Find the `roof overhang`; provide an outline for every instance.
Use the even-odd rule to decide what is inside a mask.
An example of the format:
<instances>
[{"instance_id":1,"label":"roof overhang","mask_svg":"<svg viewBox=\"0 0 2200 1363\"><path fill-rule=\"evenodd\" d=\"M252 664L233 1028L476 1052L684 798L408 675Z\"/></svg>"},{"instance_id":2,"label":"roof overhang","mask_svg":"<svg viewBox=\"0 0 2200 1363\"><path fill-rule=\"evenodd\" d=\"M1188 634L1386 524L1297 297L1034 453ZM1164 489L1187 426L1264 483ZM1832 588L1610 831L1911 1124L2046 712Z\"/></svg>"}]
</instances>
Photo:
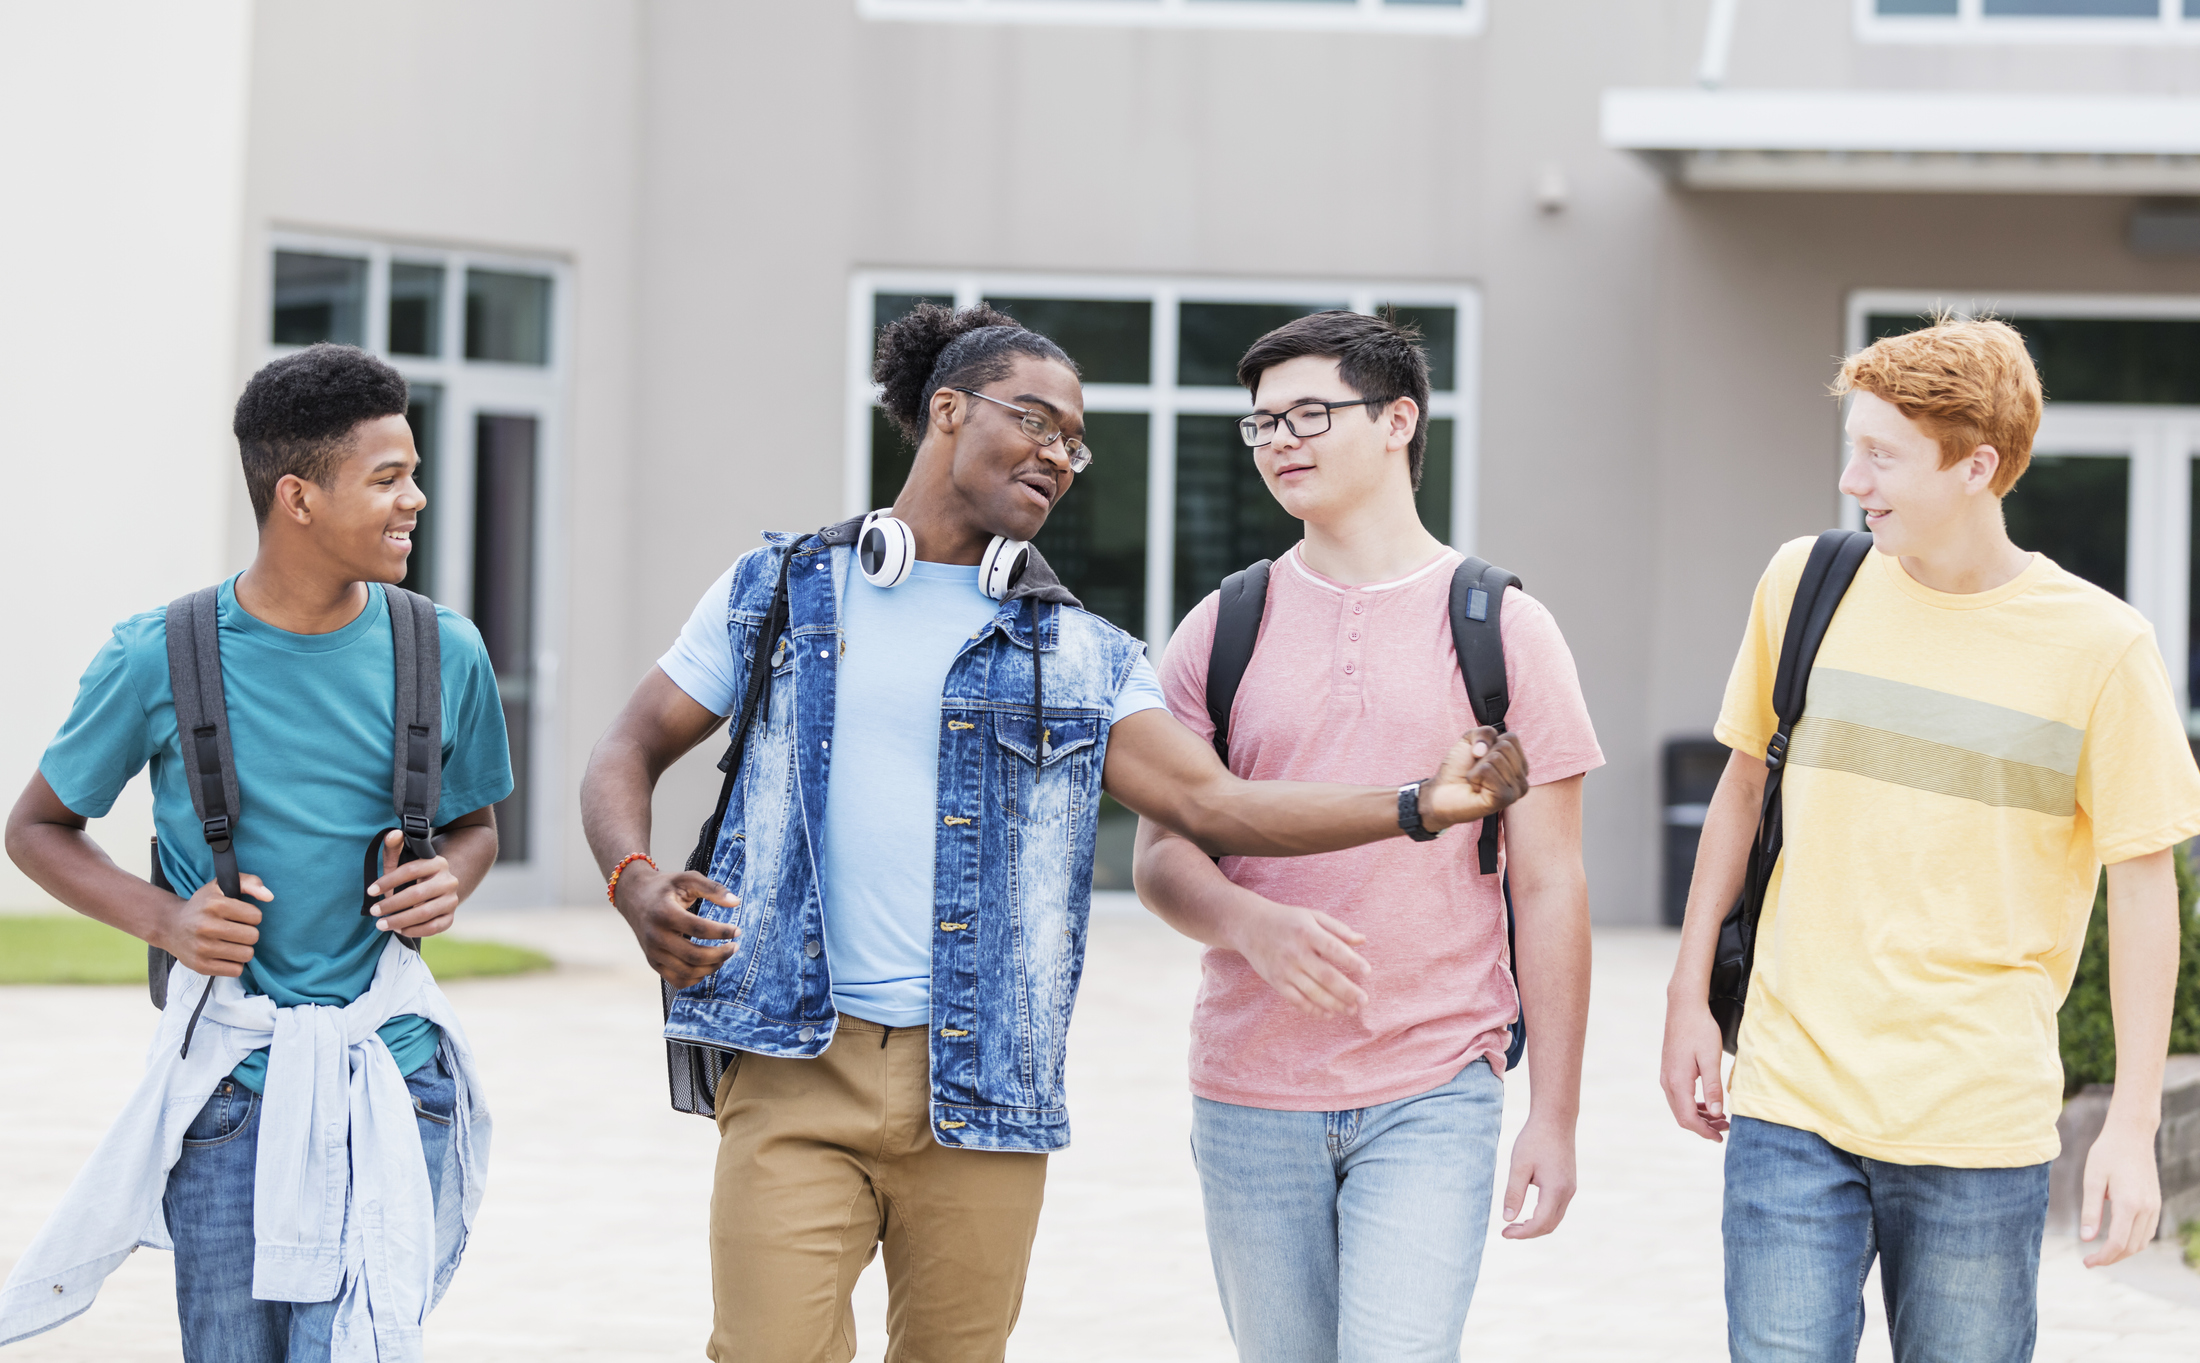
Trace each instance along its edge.
<instances>
[{"instance_id":1,"label":"roof overhang","mask_svg":"<svg viewBox=\"0 0 2200 1363\"><path fill-rule=\"evenodd\" d=\"M2200 98L1981 94L1856 90L1797 90L1611 89L1602 97L1601 130L1606 144L1640 154L1678 183L1697 189L2120 194L2200 194Z\"/></svg>"}]
</instances>

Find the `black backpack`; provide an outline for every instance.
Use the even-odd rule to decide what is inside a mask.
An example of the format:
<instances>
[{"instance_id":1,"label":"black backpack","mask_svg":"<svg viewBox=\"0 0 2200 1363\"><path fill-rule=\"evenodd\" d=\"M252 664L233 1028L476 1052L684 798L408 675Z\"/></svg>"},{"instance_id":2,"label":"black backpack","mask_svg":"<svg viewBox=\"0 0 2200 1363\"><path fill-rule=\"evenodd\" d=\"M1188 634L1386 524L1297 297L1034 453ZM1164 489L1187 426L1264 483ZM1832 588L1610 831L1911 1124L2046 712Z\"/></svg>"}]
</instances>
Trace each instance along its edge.
<instances>
[{"instance_id":1,"label":"black backpack","mask_svg":"<svg viewBox=\"0 0 2200 1363\"><path fill-rule=\"evenodd\" d=\"M1781 788L1791 734L1804 709L1810 672L1830 622L1873 542L1868 531L1827 530L1817 538L1802 573L1786 624L1772 693L1778 728L1767 744L1767 774L1756 836L1750 851L1743 891L1722 921L1709 985L1709 1006L1722 1031L1724 1050L1735 1054L1753 964L1757 930L1769 881L1784 844Z\"/></svg>"},{"instance_id":2,"label":"black backpack","mask_svg":"<svg viewBox=\"0 0 2200 1363\"><path fill-rule=\"evenodd\" d=\"M208 587L177 599L166 608L166 644L180 748L195 777L188 785L214 863L216 881L225 897L243 898L232 838L242 807L223 686L217 624L219 587ZM442 731L439 628L434 603L425 596L385 583L392 630L396 695L392 799L403 841L399 863L433 857L432 835L440 796ZM169 972L176 959L157 946L148 946L148 988L155 1008L166 1007ZM365 855L362 886L381 875L382 841L392 829L384 828L369 841ZM162 871L157 837L152 848L152 884L176 894ZM211 990L211 979L194 1010L182 1041L184 1055ZM363 895L361 914L371 914L375 902ZM417 951L419 940L401 936L399 940Z\"/></svg>"},{"instance_id":3,"label":"black backpack","mask_svg":"<svg viewBox=\"0 0 2200 1363\"><path fill-rule=\"evenodd\" d=\"M1509 694L1500 626L1504 588L1521 586L1518 576L1470 555L1456 569L1451 582L1449 613L1455 650L1472 710L1478 723L1505 733ZM1227 768L1230 713L1237 691L1255 651L1266 603L1271 561L1264 559L1225 578L1220 589L1216 625L1207 674L1206 703L1213 724L1215 750ZM1497 874L1501 813L1482 820L1478 844L1480 874ZM1526 1028L1523 1007L1517 1010L1505 1059L1508 1071L1518 1065L1524 1053ZM1500 885L1505 906L1508 964L1516 957L1513 913L1508 876Z\"/></svg>"}]
</instances>

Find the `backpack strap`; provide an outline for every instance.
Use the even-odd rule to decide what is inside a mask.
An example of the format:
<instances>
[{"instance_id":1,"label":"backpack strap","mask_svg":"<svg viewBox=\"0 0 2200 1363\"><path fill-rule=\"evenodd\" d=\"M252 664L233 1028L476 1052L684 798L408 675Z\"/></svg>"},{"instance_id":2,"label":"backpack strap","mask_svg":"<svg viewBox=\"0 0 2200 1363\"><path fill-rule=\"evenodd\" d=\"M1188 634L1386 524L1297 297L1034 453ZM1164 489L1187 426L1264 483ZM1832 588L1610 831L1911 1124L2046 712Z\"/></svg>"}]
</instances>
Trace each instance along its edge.
<instances>
[{"instance_id":1,"label":"backpack strap","mask_svg":"<svg viewBox=\"0 0 2200 1363\"><path fill-rule=\"evenodd\" d=\"M1471 555L1459 564L1452 579L1449 611L1455 652L1476 722L1505 734L1510 699L1500 624L1503 597L1506 587L1520 588L1518 576ZM1496 874L1502 816L1496 813L1483 820L1478 844L1479 872L1484 875Z\"/></svg>"},{"instance_id":2,"label":"backpack strap","mask_svg":"<svg viewBox=\"0 0 2200 1363\"><path fill-rule=\"evenodd\" d=\"M714 809L704 823L684 869L708 875L732 793L740 778L747 736L758 713L767 709L775 645L789 624L789 571L798 540L784 546L772 598L750 655L744 697L729 727L730 745L717 764L724 777ZM715 1091L735 1053L713 1047L666 1040L671 1106L677 1111L708 1117L714 1115ZM670 981L660 981L661 1003L667 1020L676 992ZM846 529L846 524L823 531L819 537L830 546L848 541L833 535Z\"/></svg>"},{"instance_id":3,"label":"backpack strap","mask_svg":"<svg viewBox=\"0 0 2200 1363\"><path fill-rule=\"evenodd\" d=\"M1230 718L1234 700L1257 645L1267 599L1271 560L1264 559L1229 575L1222 581L1206 679L1206 704L1213 727L1213 743L1218 757L1228 766Z\"/></svg>"},{"instance_id":4,"label":"backpack strap","mask_svg":"<svg viewBox=\"0 0 2200 1363\"><path fill-rule=\"evenodd\" d=\"M442 725L439 621L431 599L398 586L384 584L393 638L396 707L392 797L409 859L433 858L432 837L440 798Z\"/></svg>"},{"instance_id":5,"label":"backpack strap","mask_svg":"<svg viewBox=\"0 0 2200 1363\"><path fill-rule=\"evenodd\" d=\"M178 599L167 606L165 631L171 685L182 753L189 776L186 783L213 859L217 884L227 898L241 898L241 888L233 844L234 825L242 809L222 678L218 634L219 586L205 588Z\"/></svg>"},{"instance_id":6,"label":"backpack strap","mask_svg":"<svg viewBox=\"0 0 2200 1363\"><path fill-rule=\"evenodd\" d=\"M1728 1051L1736 1049L1741 1015L1753 966L1756 934L1772 874L1784 845L1782 784L1793 729L1805 710L1810 672L1831 621L1873 542L1868 531L1829 530L1818 536L1803 569L1787 619L1772 692L1777 728L1768 741L1765 762L1768 769L1755 839L1750 851L1742 896L1727 916L1714 962L1712 1001Z\"/></svg>"},{"instance_id":7,"label":"backpack strap","mask_svg":"<svg viewBox=\"0 0 2200 1363\"><path fill-rule=\"evenodd\" d=\"M219 585L181 596L167 607L164 624L171 686L180 748L189 774L186 783L214 864L216 884L226 898L243 898L233 839L241 802L222 677L218 632ZM198 1020L210 996L213 980L209 978L186 1026L180 1053L185 1059ZM158 993L165 1007L165 972L157 960L149 960L149 972L164 977Z\"/></svg>"}]
</instances>

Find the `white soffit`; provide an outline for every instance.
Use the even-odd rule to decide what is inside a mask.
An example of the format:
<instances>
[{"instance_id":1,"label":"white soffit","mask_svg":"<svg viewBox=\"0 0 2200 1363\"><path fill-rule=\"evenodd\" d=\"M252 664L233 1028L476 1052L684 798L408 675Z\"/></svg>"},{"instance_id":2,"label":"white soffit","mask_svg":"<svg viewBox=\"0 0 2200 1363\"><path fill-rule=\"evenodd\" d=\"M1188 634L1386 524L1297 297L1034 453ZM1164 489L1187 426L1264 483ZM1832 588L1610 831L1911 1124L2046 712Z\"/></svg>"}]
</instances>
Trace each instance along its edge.
<instances>
[{"instance_id":1,"label":"white soffit","mask_svg":"<svg viewBox=\"0 0 2200 1363\"><path fill-rule=\"evenodd\" d=\"M1606 144L1643 155L1681 185L1699 189L2042 193L2200 193L2200 98L1981 94L1863 90L1751 91L1688 89L1611 89L1602 96L1601 131Z\"/></svg>"}]
</instances>

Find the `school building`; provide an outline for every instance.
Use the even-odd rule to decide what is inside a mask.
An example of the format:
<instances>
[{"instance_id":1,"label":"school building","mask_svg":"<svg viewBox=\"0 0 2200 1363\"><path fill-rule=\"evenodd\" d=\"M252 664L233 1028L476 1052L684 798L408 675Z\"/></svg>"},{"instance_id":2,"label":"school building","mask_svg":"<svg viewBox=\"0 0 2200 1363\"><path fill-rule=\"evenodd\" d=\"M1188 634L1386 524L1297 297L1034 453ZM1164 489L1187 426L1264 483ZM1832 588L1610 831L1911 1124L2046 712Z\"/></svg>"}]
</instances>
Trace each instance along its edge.
<instances>
[{"instance_id":1,"label":"school building","mask_svg":"<svg viewBox=\"0 0 2200 1363\"><path fill-rule=\"evenodd\" d=\"M1178 618L1226 573L1295 539L1229 428L1246 403L1229 378L1243 345L1279 320L1321 307L1397 308L1422 324L1438 371L1423 514L1436 534L1517 571L1566 628L1610 764L1587 782L1587 859L1600 922L1657 921L1668 838L1685 850L1703 793L1665 779L1667 744L1708 732L1758 572L1780 541L1838 523L1839 412L1824 391L1842 352L1939 306L2010 316L2035 344L2052 402L2034 467L2010 503L2017 539L2123 594L2151 618L2182 694L2200 641L2192 514L2200 447L2200 0L623 0L398 0L364 9L285 0L112 1L0 12L0 157L12 211L0 218L0 381L15 515L0 544L9 579L0 771L26 778L109 625L243 566L254 541L227 415L245 376L285 349L325 338L367 346L408 374L429 492L412 582L480 623L499 673L520 778L484 904L589 903L600 891L573 794L592 743L712 578L766 528L811 528L886 502L909 454L874 412L866 372L874 326L921 299L995 302L1059 340L1084 366L1095 457L1040 542L1085 602L1160 649ZM658 856L681 857L714 792L714 741L660 789ZM140 798L95 827L124 865L139 864L149 824ZM1128 822L1110 812L1102 885L1125 883ZM39 892L5 868L0 905L35 906Z\"/></svg>"}]
</instances>

